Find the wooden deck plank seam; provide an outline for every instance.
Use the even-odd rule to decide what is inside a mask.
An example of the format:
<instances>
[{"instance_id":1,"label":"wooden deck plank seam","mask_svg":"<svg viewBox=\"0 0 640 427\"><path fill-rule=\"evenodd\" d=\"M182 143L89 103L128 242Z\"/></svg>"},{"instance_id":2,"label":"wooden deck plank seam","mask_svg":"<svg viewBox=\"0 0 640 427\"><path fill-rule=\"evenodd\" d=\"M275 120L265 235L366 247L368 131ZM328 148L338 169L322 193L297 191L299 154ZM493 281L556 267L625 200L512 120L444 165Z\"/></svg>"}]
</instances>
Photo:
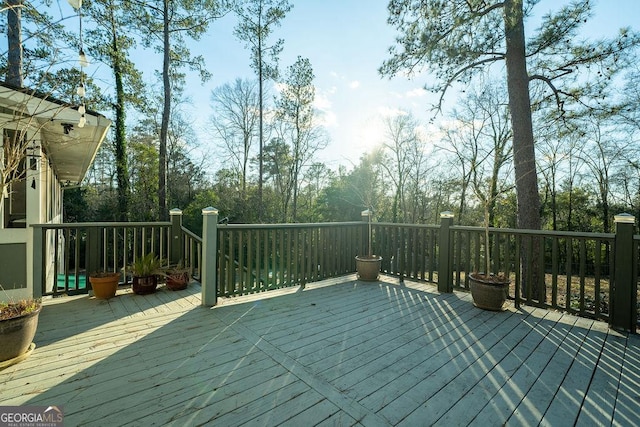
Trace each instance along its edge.
<instances>
[{"instance_id":1,"label":"wooden deck plank seam","mask_svg":"<svg viewBox=\"0 0 640 427\"><path fill-rule=\"evenodd\" d=\"M318 392L353 418L367 426L389 426L388 422L357 402L347 397L342 393L334 388L331 384L319 378L297 361L289 356L267 341L243 325L239 322L234 322L227 325L235 330L248 341L261 350L269 357L284 367L303 382Z\"/></svg>"}]
</instances>

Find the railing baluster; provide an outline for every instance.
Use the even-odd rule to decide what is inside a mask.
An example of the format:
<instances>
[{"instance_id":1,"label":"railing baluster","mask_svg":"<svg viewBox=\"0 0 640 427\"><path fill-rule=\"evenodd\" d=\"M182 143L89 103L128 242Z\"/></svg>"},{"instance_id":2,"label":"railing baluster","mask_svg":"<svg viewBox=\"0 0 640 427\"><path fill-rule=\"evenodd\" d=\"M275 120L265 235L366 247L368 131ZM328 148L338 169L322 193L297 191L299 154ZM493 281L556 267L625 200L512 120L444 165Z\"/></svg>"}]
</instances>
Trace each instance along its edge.
<instances>
[{"instance_id":1,"label":"railing baluster","mask_svg":"<svg viewBox=\"0 0 640 427\"><path fill-rule=\"evenodd\" d=\"M565 277L566 283L565 306L565 310L571 312L571 293L572 269L573 247L573 240L570 236L566 239L567 255Z\"/></svg>"},{"instance_id":2,"label":"railing baluster","mask_svg":"<svg viewBox=\"0 0 640 427\"><path fill-rule=\"evenodd\" d=\"M558 271L559 267L558 262L558 239L552 239L552 254L551 252L552 269L551 273L552 279L552 300L551 305L554 309L558 307Z\"/></svg>"},{"instance_id":3,"label":"railing baluster","mask_svg":"<svg viewBox=\"0 0 640 427\"><path fill-rule=\"evenodd\" d=\"M601 268L602 246L602 241L599 239L595 239L595 246L594 250L595 254L594 265L594 292L595 302L594 313L596 318L599 318L601 315L601 299L600 292L601 282L600 284L601 276Z\"/></svg>"}]
</instances>

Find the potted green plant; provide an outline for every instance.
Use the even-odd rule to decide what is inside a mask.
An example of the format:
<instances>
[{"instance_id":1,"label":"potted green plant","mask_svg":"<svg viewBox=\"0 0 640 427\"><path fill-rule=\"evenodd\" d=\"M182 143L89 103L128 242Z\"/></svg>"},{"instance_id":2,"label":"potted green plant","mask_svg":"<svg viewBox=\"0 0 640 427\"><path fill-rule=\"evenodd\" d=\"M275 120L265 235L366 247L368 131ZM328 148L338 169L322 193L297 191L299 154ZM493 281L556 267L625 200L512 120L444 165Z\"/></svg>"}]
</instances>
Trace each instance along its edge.
<instances>
[{"instance_id":1,"label":"potted green plant","mask_svg":"<svg viewBox=\"0 0 640 427\"><path fill-rule=\"evenodd\" d=\"M164 274L166 287L171 290L180 290L185 289L188 285L190 279L189 274L189 269L185 267L181 260L177 265L167 267Z\"/></svg>"},{"instance_id":2,"label":"potted green plant","mask_svg":"<svg viewBox=\"0 0 640 427\"><path fill-rule=\"evenodd\" d=\"M33 298L23 300L4 302L0 302L0 370L20 361L27 357L35 347L32 341L35 335L37 328L39 316L42 306L41 301Z\"/></svg>"},{"instance_id":3,"label":"potted green plant","mask_svg":"<svg viewBox=\"0 0 640 427\"><path fill-rule=\"evenodd\" d=\"M97 271L89 274L89 281L93 290L94 296L98 299L109 299L115 296L120 279L120 274L116 272L101 271Z\"/></svg>"},{"instance_id":4,"label":"potted green plant","mask_svg":"<svg viewBox=\"0 0 640 427\"><path fill-rule=\"evenodd\" d=\"M161 268L160 270L161 263L158 257L152 252L136 258L129 268L133 277L132 282L132 289L134 293L142 295L155 292L157 285L157 275L162 273Z\"/></svg>"},{"instance_id":5,"label":"potted green plant","mask_svg":"<svg viewBox=\"0 0 640 427\"><path fill-rule=\"evenodd\" d=\"M372 210L366 210L361 213L363 217L367 215L368 229L368 250L367 255L360 255L356 256L356 266L357 276L359 280L368 281L378 281L381 265L382 257L378 255L374 255L372 252L372 227L371 222Z\"/></svg>"}]
</instances>

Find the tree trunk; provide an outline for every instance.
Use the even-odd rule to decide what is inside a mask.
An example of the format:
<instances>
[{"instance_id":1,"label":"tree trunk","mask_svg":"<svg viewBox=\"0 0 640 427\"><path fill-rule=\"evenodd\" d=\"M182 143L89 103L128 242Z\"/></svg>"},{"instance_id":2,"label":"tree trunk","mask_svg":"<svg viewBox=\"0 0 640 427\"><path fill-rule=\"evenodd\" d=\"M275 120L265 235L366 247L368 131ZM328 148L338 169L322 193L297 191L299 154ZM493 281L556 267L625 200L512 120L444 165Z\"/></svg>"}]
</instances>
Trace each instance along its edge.
<instances>
[{"instance_id":1,"label":"tree trunk","mask_svg":"<svg viewBox=\"0 0 640 427\"><path fill-rule=\"evenodd\" d=\"M168 219L168 212L166 195L167 191L167 147L168 131L171 109L171 92L170 69L170 43L169 20L169 4L170 0L164 0L163 31L163 78L164 100L160 134L159 149L158 191L158 215L159 219L164 220Z\"/></svg>"},{"instance_id":2,"label":"tree trunk","mask_svg":"<svg viewBox=\"0 0 640 427\"><path fill-rule=\"evenodd\" d=\"M8 50L8 56L7 58L8 64L6 80L7 83L17 87L23 87L23 81L22 68L23 64L22 45L21 20L22 0L7 0L7 5L9 8L7 11L7 28Z\"/></svg>"},{"instance_id":3,"label":"tree trunk","mask_svg":"<svg viewBox=\"0 0 640 427\"><path fill-rule=\"evenodd\" d=\"M507 80L513 139L514 164L516 183L518 228L529 229L537 230L541 229L540 204L537 178L529 88L529 80L526 63L522 0L505 0L504 13L506 44L506 58ZM531 294L533 298L539 300L544 297L541 293L541 278L539 272L539 239L534 239L533 254L528 254L523 250L522 266L523 270L523 292L528 292L528 286L533 286ZM531 277L532 283L527 283L527 277Z\"/></svg>"},{"instance_id":4,"label":"tree trunk","mask_svg":"<svg viewBox=\"0 0 640 427\"><path fill-rule=\"evenodd\" d=\"M258 72L259 94L259 167L258 190L258 204L259 202L258 212L259 222L262 222L264 217L263 188L263 168L264 170L263 153L264 144L263 137L263 96L263 80L262 35L262 31L257 35L258 41L258 46L257 50L258 58ZM258 28L262 28L262 4L260 1L260 7L258 17Z\"/></svg>"},{"instance_id":5,"label":"tree trunk","mask_svg":"<svg viewBox=\"0 0 640 427\"><path fill-rule=\"evenodd\" d=\"M118 186L118 221L127 221L129 216L129 180L126 150L126 121L125 98L121 61L115 23L113 17L113 12L111 16L112 22L112 50L113 68L116 91L115 118L115 151L116 171Z\"/></svg>"}]
</instances>

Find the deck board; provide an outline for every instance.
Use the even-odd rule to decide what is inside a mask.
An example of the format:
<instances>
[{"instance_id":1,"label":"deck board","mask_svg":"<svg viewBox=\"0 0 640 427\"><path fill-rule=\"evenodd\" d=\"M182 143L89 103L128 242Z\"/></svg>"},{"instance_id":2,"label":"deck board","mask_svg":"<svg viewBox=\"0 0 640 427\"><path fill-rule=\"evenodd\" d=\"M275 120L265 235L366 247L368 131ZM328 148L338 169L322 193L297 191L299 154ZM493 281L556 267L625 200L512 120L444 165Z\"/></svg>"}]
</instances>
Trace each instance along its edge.
<instances>
[{"instance_id":1,"label":"deck board","mask_svg":"<svg viewBox=\"0 0 640 427\"><path fill-rule=\"evenodd\" d=\"M403 285L390 276L373 283L358 282L353 275L336 279L241 297L225 298L212 310L200 306L199 285L193 283L186 290L173 292L160 285L156 294L139 296L122 286L113 300L101 301L85 296L58 298L45 303L35 341L38 347L29 358L0 372L0 401L2 405L62 405L68 425L268 425L299 426L482 425L640 425L640 337L608 330L606 324L562 313L527 307L494 313L476 309L467 293L439 294L431 284L406 281Z\"/></svg>"}]
</instances>

